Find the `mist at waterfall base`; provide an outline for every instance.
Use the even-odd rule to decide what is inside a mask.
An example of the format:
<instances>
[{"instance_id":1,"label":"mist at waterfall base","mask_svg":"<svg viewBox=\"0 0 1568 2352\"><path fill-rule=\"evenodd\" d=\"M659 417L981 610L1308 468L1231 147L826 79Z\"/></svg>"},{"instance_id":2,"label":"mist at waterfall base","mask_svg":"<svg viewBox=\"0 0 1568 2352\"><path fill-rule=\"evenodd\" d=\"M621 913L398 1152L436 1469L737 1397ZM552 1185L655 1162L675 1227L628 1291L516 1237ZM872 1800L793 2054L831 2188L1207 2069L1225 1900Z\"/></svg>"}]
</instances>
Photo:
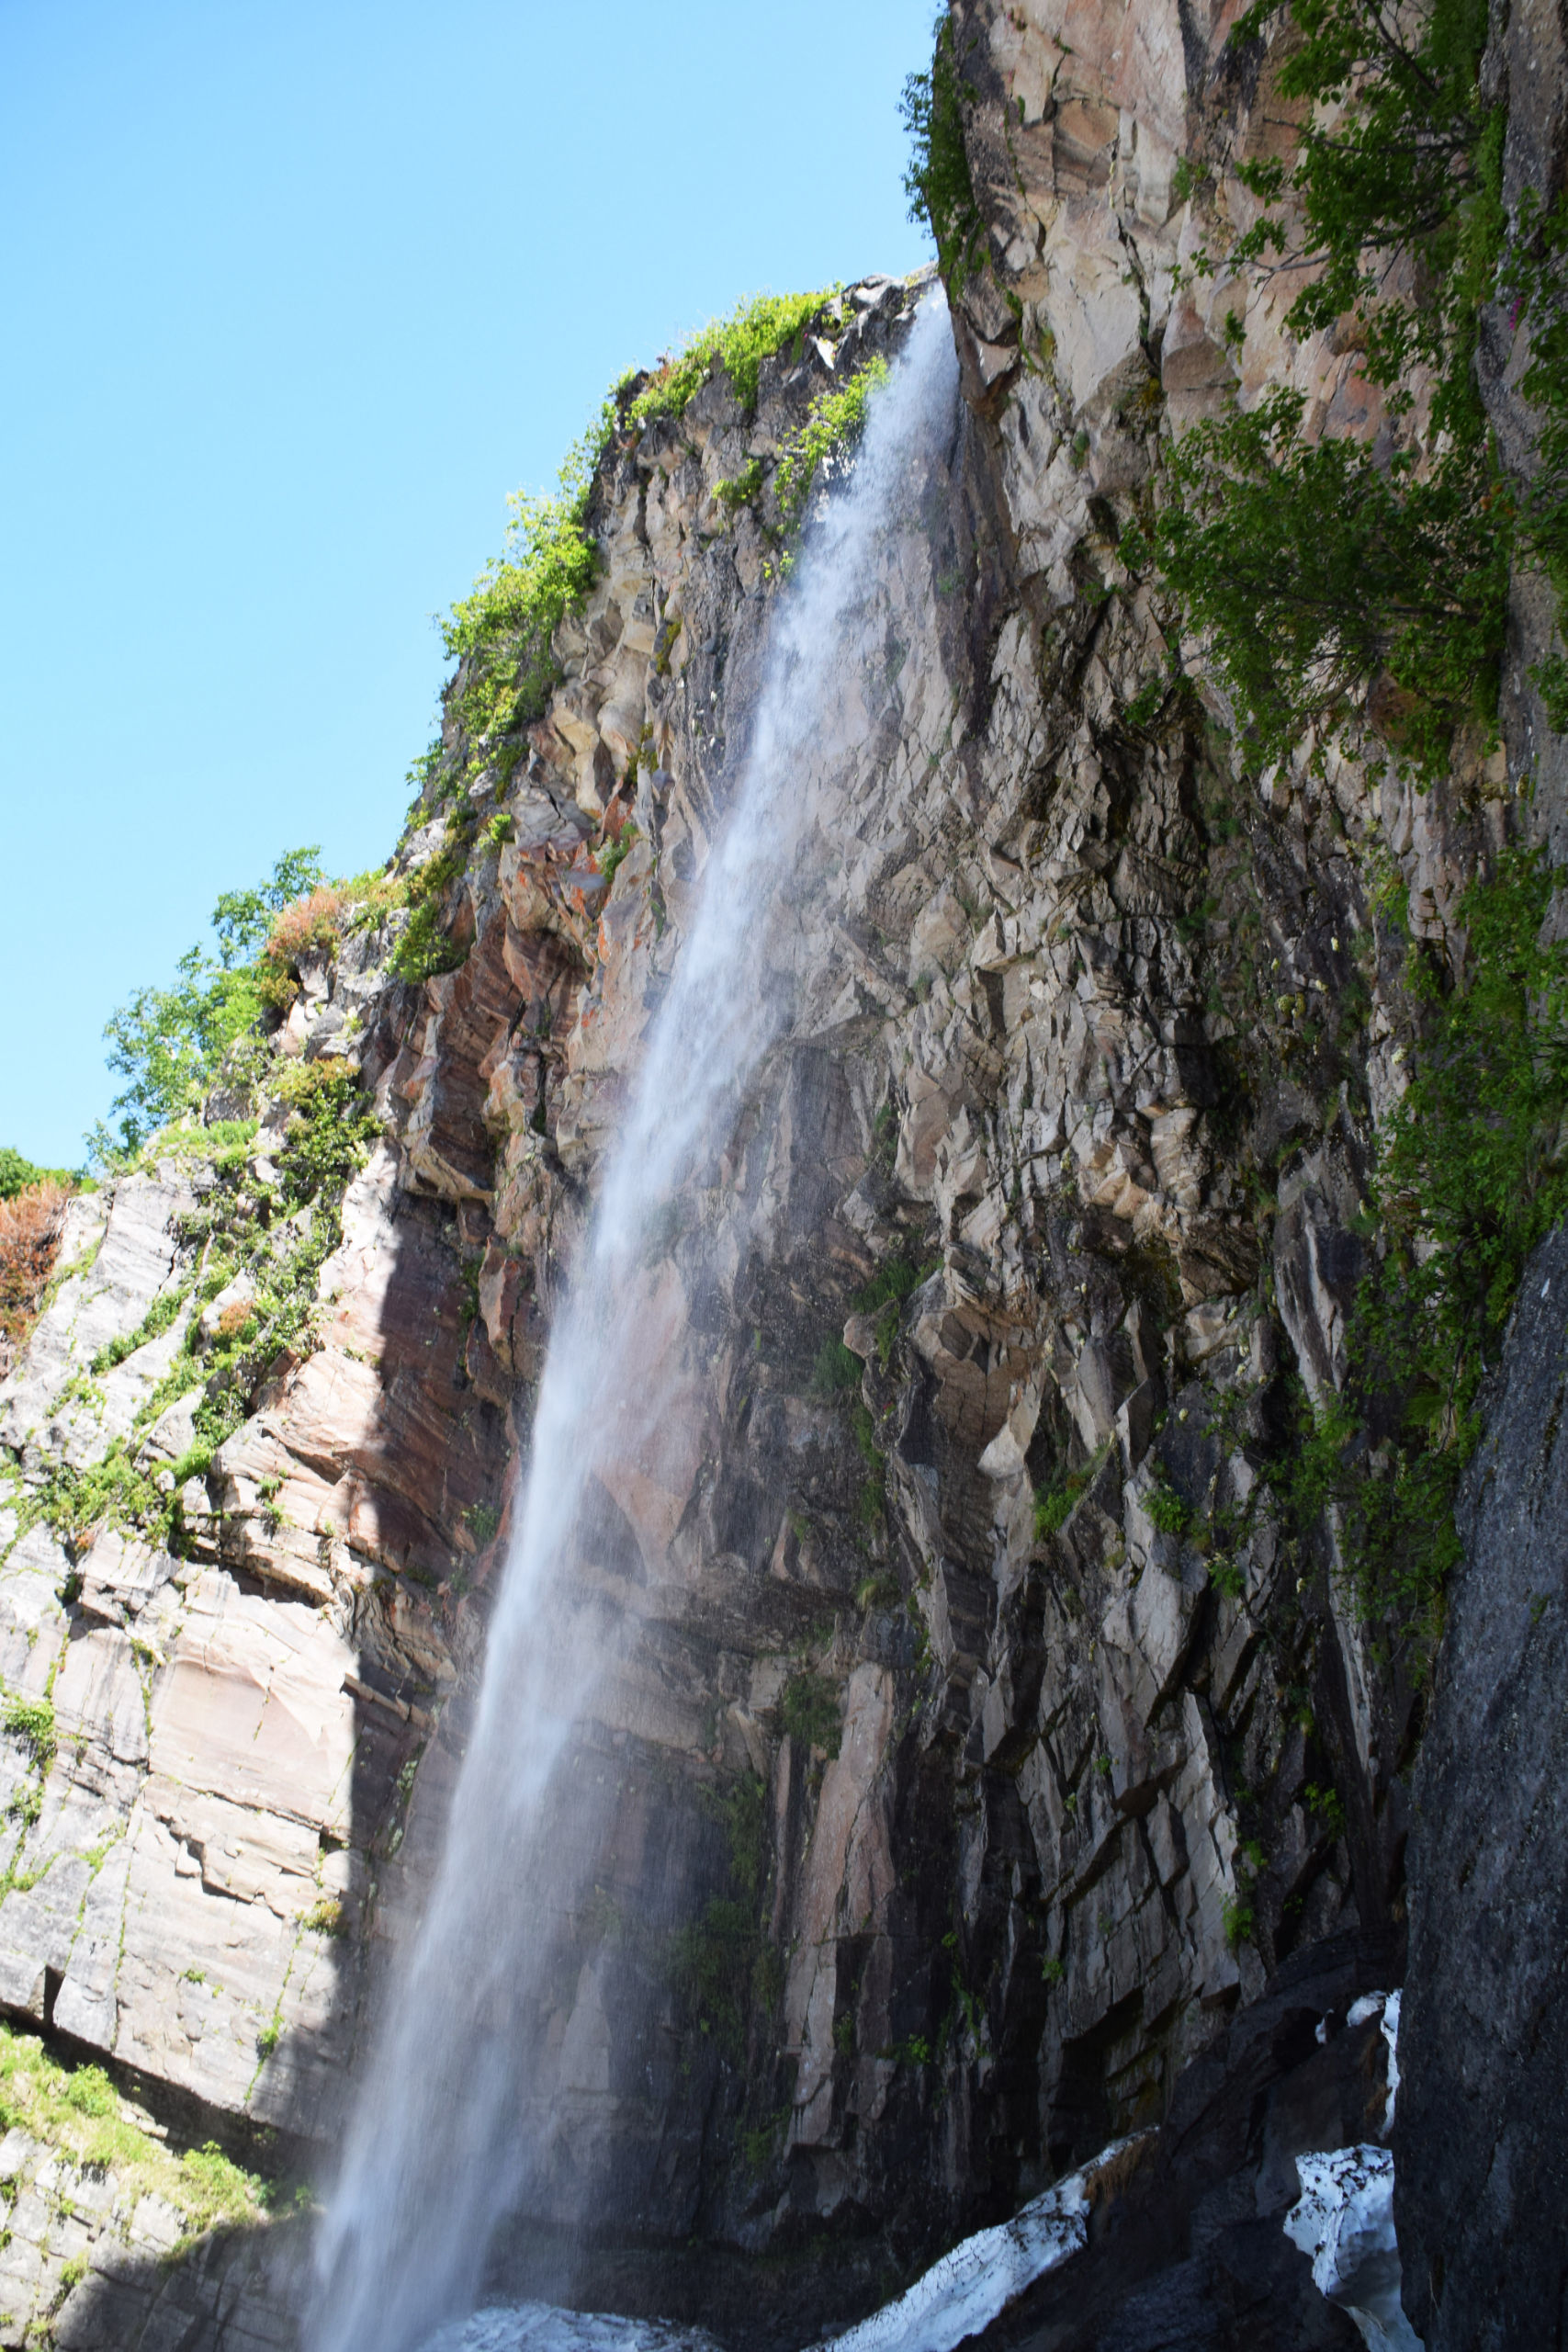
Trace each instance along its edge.
<instances>
[{"instance_id":1,"label":"mist at waterfall base","mask_svg":"<svg viewBox=\"0 0 1568 2352\"><path fill-rule=\"evenodd\" d=\"M652 1027L541 1379L530 1463L492 1619L475 1719L423 1922L400 1964L317 2246L310 2352L413 2352L441 2323L473 2308L494 2231L567 2152L553 2147L545 1989L564 1922L579 1909L608 1832L614 1782L574 1767L573 1739L634 1632L594 1580L578 1576L577 1535L598 1465L658 1456L682 1394L669 1369L673 1306L657 1268L675 1195L710 1174L733 1131L743 1092L789 1012L788 950L769 954L782 898L807 829L807 777L863 743L883 718L890 694L874 585L890 537L920 532L916 485L950 446L957 407L957 368L944 304L935 289L923 300L887 382L873 402L851 480L821 501L773 614L761 689L726 822L709 853L694 917Z\"/></svg>"}]
</instances>

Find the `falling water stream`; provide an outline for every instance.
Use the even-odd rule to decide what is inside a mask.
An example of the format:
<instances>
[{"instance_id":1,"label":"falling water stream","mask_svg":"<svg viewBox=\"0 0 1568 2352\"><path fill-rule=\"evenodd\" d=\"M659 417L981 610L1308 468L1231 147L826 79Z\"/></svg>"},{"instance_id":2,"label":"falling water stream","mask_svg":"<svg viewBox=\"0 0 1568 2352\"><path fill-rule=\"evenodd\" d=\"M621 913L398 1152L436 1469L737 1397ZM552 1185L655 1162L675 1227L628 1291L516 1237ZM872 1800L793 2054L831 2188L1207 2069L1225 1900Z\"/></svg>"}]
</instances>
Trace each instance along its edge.
<instances>
[{"instance_id":1,"label":"falling water stream","mask_svg":"<svg viewBox=\"0 0 1568 2352\"><path fill-rule=\"evenodd\" d=\"M423 1919L399 1967L317 2249L310 2352L412 2352L442 2323L472 2308L496 2225L524 2206L550 2135L542 2100L538 1983L558 1923L605 1826L587 1774L572 1770L572 1737L626 1634L602 1601L574 1590L574 1533L608 1442L619 1458L660 1442L661 1419L682 1411L680 1392L662 1375L669 1316L649 1270L671 1199L724 1148L748 1082L788 1013L787 956L769 958L765 941L808 818L807 777L834 746L863 734L875 714L862 674L874 660L873 586L890 536L919 527L909 509L922 465L948 446L957 377L946 310L935 293L925 298L886 384L874 401L851 481L822 503L776 606L750 744L665 997L653 1022L568 1299L558 1315L538 1396L531 1461L492 1619L475 1719Z\"/></svg>"}]
</instances>

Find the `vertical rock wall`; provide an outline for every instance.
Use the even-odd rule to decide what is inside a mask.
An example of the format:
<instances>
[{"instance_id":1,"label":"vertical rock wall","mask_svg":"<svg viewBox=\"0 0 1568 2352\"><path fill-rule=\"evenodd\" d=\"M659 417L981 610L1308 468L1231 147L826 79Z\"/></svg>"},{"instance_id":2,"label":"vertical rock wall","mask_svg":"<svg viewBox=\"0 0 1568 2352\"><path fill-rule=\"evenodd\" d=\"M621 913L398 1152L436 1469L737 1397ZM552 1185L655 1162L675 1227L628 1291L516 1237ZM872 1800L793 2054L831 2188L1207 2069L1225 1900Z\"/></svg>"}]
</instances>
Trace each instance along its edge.
<instances>
[{"instance_id":1,"label":"vertical rock wall","mask_svg":"<svg viewBox=\"0 0 1568 2352\"><path fill-rule=\"evenodd\" d=\"M1404 2304L1429 2352L1551 2340L1562 2333L1568 2291L1559 2218L1564 2160L1560 2118L1568 2084L1562 1957L1567 1861L1559 1755L1565 1561L1561 1427L1565 1249L1561 1230L1528 1263L1503 1354L1485 1400L1485 1435L1469 1474L1461 1515L1465 1556L1451 1589L1428 1730L1413 1785L1409 1952L1396 2154L1396 2214L1404 2269ZM1559 6L1495 10L1484 75L1490 97L1507 108L1503 196L1512 209L1529 188L1550 206L1568 178L1568 28ZM1531 786L1533 830L1560 861L1568 831L1562 737L1553 735L1528 672L1553 645L1552 599L1545 580L1525 574L1514 581L1501 714L1511 774ZM1523 340L1513 307L1498 303L1483 315L1480 375L1505 465L1527 476L1533 466L1532 421L1517 390Z\"/></svg>"}]
</instances>

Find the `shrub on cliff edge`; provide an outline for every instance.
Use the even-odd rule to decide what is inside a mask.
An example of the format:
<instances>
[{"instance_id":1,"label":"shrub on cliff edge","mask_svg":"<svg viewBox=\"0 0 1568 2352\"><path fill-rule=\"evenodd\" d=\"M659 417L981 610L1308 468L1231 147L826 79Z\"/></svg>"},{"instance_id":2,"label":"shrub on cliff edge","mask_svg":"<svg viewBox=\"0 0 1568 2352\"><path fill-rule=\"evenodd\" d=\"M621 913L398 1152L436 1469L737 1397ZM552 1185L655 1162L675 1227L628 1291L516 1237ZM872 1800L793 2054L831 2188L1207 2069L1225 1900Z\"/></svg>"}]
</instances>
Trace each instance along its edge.
<instances>
[{"instance_id":1,"label":"shrub on cliff edge","mask_svg":"<svg viewBox=\"0 0 1568 2352\"><path fill-rule=\"evenodd\" d=\"M714 321L693 335L676 353L663 359L627 409L627 424L637 428L662 413L680 416L716 367L726 369L736 397L749 412L756 406L762 362L792 344L796 360L801 356L805 329L837 289L825 288L782 296L758 295L747 299L726 319Z\"/></svg>"}]
</instances>

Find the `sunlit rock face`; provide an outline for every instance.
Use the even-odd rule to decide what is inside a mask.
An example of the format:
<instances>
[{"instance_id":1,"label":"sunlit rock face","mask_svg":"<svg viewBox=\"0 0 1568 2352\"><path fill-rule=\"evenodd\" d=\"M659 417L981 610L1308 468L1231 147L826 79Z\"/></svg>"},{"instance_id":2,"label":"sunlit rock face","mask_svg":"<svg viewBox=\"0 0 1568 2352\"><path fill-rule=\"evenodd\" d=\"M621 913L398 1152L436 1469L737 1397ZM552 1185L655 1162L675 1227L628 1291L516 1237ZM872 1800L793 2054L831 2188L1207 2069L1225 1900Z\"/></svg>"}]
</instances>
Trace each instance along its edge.
<instances>
[{"instance_id":1,"label":"sunlit rock face","mask_svg":"<svg viewBox=\"0 0 1568 2352\"><path fill-rule=\"evenodd\" d=\"M796 2344L863 2317L960 2232L998 2222L1118 2137L1144 2132L1115 2260L1035 2290L1064 2346L1128 2298L1130 2352L1183 2283L1195 2343L1357 2341L1281 2232L1302 2156L1376 2140L1385 2095L1378 2029L1350 2006L1399 1976L1415 1691L1380 1668L1328 1565L1288 1553L1261 1471L1290 1374L1317 1401L1341 1380L1376 1121L1400 1084L1391 1001L1357 876L1375 852L1406 886L1415 929L1441 939L1539 714L1509 705L1509 757L1479 749L1424 796L1330 748L1241 783L1216 700L1155 693L1177 650L1116 553L1168 432L1273 383L1305 392L1315 430L1375 435L1382 416L1350 352L1283 335L1288 290L1187 274L1201 235L1172 172L1201 128L1230 164L1283 152L1278 42L1224 56L1234 11L957 4L983 254L951 313L964 397L906 548L877 575L881 655L837 744L808 764L772 943L784 1016L732 1121L626 1286L625 1350L672 1408L609 1446L576 1531L575 1574L634 1630L570 1750L595 1842L530 2026L555 2065L551 2156L497 2245L487 2294L582 2301ZM446 730L481 823L440 909L461 967L415 987L389 977L391 931L356 934L306 970L276 1053L355 1073L379 1125L295 1340L257 1375L240 1426L183 1488L179 1556L105 1525L30 1522L29 1498L125 1445L154 1483L188 1457L198 1386L139 1420L198 1320L247 1311L247 1290L197 1299L221 1179L196 1150L72 1205L57 1294L0 1396L0 1434L19 1479L0 1519L0 1678L54 1711L50 1753L0 1737L9 1870L0 1897L0 2004L220 2117L332 2145L387 1975L424 1905L462 1754L545 1349L748 750L783 580L770 503L776 455L818 396L906 342L919 285L865 279L762 370L754 413L723 379L605 452L590 511L602 575L554 641L562 678L513 765ZM241 1186L259 1193L289 1149L285 1103L264 1125ZM446 810L427 796L398 854L406 872L446 843ZM249 1283L291 1280L302 1232L279 1215ZM258 2290L284 2335L305 2289L285 2249ZM190 2312L216 2310L229 2275L212 2254ZM777 2258L764 2326L746 2264ZM1221 164L1216 201L1240 221L1246 195ZM755 501L717 496L757 463ZM1224 315L1249 303L1242 357Z\"/></svg>"}]
</instances>

